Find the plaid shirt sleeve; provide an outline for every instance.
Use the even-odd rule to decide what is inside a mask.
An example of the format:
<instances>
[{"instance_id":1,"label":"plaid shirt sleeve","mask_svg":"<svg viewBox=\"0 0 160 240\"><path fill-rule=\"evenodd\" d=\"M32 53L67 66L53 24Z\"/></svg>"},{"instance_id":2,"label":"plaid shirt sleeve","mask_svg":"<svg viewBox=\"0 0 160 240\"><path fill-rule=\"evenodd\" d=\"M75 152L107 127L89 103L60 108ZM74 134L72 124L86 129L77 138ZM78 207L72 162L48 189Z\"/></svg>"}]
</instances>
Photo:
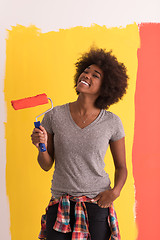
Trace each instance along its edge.
<instances>
[{"instance_id":1,"label":"plaid shirt sleeve","mask_svg":"<svg viewBox=\"0 0 160 240\"><path fill-rule=\"evenodd\" d=\"M121 240L119 228L118 223L117 217L114 207L113 202L109 208L109 212L108 221L111 231L111 235L110 240Z\"/></svg>"}]
</instances>

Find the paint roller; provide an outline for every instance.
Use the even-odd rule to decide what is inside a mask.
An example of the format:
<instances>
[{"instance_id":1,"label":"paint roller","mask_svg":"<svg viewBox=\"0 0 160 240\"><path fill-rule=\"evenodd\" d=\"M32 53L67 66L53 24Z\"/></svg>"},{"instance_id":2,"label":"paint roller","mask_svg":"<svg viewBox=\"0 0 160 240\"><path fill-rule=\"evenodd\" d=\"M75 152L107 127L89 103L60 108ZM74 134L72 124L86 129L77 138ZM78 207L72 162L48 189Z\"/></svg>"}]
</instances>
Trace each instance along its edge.
<instances>
[{"instance_id":1,"label":"paint roller","mask_svg":"<svg viewBox=\"0 0 160 240\"><path fill-rule=\"evenodd\" d=\"M17 110L27 108L34 107L40 105L49 103L48 102L49 99L51 103L51 108L41 114L36 117L36 122L34 122L34 126L39 129L40 129L40 121L37 120L38 118L48 112L53 109L53 103L51 99L47 97L48 96L44 93L42 94L41 94L31 97L11 101L11 103L14 109ZM46 150L45 144L43 143L39 143L40 150L41 152L45 152Z\"/></svg>"}]
</instances>

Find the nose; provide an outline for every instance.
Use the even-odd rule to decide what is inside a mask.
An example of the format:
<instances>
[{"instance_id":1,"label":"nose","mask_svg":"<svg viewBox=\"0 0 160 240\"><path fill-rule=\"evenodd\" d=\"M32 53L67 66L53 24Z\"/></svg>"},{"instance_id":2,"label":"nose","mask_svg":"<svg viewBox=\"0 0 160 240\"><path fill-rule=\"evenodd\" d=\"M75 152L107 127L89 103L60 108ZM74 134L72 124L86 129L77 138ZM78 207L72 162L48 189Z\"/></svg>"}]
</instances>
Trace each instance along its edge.
<instances>
[{"instance_id":1,"label":"nose","mask_svg":"<svg viewBox=\"0 0 160 240\"><path fill-rule=\"evenodd\" d=\"M91 77L91 73L86 73L85 76L85 78L90 79Z\"/></svg>"}]
</instances>

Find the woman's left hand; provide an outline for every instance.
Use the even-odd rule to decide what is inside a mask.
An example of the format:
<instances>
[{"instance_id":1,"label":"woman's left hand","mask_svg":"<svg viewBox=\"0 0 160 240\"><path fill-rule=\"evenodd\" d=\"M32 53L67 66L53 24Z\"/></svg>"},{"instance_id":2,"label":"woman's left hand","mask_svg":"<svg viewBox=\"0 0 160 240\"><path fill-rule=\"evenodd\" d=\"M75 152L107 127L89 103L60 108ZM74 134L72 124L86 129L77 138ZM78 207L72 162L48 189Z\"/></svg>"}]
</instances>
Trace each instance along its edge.
<instances>
[{"instance_id":1,"label":"woman's left hand","mask_svg":"<svg viewBox=\"0 0 160 240\"><path fill-rule=\"evenodd\" d=\"M102 208L106 208L110 206L113 201L120 195L118 194L113 190L115 189L110 189L108 190L107 190L98 194L95 198L92 199L95 201L97 201L98 206Z\"/></svg>"}]
</instances>

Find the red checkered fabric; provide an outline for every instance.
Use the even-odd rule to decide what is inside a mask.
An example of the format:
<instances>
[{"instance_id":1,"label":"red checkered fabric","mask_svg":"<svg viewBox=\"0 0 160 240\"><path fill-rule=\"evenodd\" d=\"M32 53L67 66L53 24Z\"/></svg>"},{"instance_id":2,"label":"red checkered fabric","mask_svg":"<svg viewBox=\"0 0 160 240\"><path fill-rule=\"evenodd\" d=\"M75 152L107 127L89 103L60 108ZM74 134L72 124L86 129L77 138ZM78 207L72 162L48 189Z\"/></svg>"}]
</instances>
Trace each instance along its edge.
<instances>
[{"instance_id":1,"label":"red checkered fabric","mask_svg":"<svg viewBox=\"0 0 160 240\"><path fill-rule=\"evenodd\" d=\"M119 228L118 223L117 217L114 207L113 202L109 208L109 212L108 221L111 231L111 235L110 240L121 240Z\"/></svg>"},{"instance_id":2,"label":"red checkered fabric","mask_svg":"<svg viewBox=\"0 0 160 240\"><path fill-rule=\"evenodd\" d=\"M70 232L71 232L70 223L69 225L70 219L70 200L76 202L75 209L75 219L76 219L74 227L72 234L72 240L90 240L91 238L89 231L89 227L88 216L86 207L85 202L91 202L92 199L89 198L85 196L76 197L68 195L65 195L58 199L53 197L50 201L48 206L46 209L46 213L47 213L49 207L55 204L59 203L58 207L57 218L55 223L53 227L54 230L65 233ZM110 226L111 232L111 236L110 240L120 240L120 236L117 218L114 208L113 203L109 208L109 212L108 221ZM41 222L41 230L39 235L39 239L46 239L46 215L42 215Z\"/></svg>"}]
</instances>

